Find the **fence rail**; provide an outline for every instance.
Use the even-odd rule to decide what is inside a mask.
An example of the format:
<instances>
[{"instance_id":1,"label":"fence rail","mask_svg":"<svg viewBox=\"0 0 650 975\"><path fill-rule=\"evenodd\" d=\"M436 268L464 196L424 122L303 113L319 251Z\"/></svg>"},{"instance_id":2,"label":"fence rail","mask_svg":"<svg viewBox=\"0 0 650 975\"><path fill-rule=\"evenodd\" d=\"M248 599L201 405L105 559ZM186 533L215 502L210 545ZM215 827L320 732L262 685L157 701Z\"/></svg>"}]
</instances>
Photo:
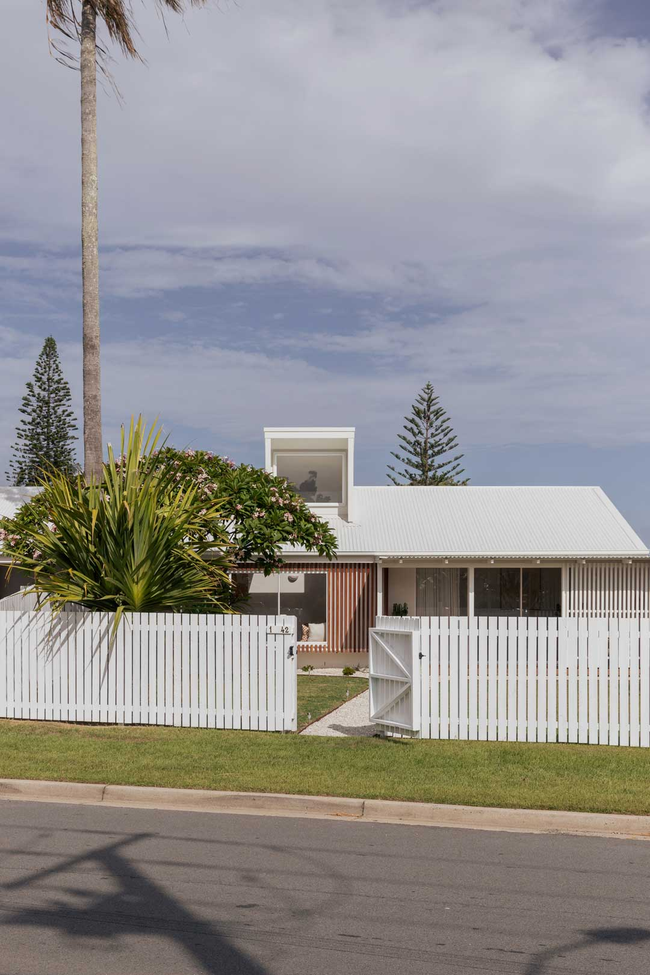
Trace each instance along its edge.
<instances>
[{"instance_id":1,"label":"fence rail","mask_svg":"<svg viewBox=\"0 0 650 975\"><path fill-rule=\"evenodd\" d=\"M412 731L425 738L543 742L568 742L650 747L650 619L579 618L407 618L380 617L376 626L417 633L419 666L414 673L413 693L417 700Z\"/></svg>"},{"instance_id":2,"label":"fence rail","mask_svg":"<svg viewBox=\"0 0 650 975\"><path fill-rule=\"evenodd\" d=\"M126 723L273 731L289 731L297 728L296 689L296 621L294 617L220 616L192 614L125 614L113 637L113 614L64 612L55 617L48 612L0 610L0 717L79 722Z\"/></svg>"},{"instance_id":3,"label":"fence rail","mask_svg":"<svg viewBox=\"0 0 650 975\"><path fill-rule=\"evenodd\" d=\"M35 593L24 593L22 589L14 593L1 598L0 601L0 611L21 611L32 610L36 609L37 597Z\"/></svg>"}]
</instances>

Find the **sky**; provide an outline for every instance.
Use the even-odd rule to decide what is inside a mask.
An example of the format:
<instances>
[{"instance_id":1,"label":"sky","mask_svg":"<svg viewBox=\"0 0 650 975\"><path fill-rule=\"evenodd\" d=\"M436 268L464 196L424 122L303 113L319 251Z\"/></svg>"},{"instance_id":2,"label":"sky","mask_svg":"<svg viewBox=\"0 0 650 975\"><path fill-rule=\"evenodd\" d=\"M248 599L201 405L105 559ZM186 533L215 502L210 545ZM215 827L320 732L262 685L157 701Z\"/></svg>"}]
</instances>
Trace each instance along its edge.
<instances>
[{"instance_id":1,"label":"sky","mask_svg":"<svg viewBox=\"0 0 650 975\"><path fill-rule=\"evenodd\" d=\"M472 484L600 484L644 539L650 543L650 341L650 5L641 0L226 0L161 21L153 2L134 3L145 63L124 61L115 50L111 71L120 96L106 83L98 98L104 433L112 442L133 413L160 420L173 443L209 449L262 465L264 425L354 425L358 484L387 483L386 464L418 388L430 379L452 420ZM7 468L21 397L45 336L55 335L78 415L81 411L81 352L78 74L59 65L49 52L43 0L2 0L6 43L0 63L0 473Z\"/></svg>"}]
</instances>

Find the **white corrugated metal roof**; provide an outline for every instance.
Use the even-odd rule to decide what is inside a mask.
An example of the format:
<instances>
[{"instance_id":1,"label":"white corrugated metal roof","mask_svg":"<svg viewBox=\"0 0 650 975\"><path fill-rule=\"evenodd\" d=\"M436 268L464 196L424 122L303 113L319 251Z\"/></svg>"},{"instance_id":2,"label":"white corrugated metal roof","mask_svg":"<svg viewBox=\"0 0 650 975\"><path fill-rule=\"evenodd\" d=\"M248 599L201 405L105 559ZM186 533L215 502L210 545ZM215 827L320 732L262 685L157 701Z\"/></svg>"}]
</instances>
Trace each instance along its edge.
<instances>
[{"instance_id":1,"label":"white corrugated metal roof","mask_svg":"<svg viewBox=\"0 0 650 975\"><path fill-rule=\"evenodd\" d=\"M339 554L411 557L595 558L648 557L648 549L599 487L427 487L354 487L353 504L354 524L335 517L330 521L337 535Z\"/></svg>"},{"instance_id":2,"label":"white corrugated metal roof","mask_svg":"<svg viewBox=\"0 0 650 975\"><path fill-rule=\"evenodd\" d=\"M489 557L516 558L648 558L649 550L599 487L411 487L381 486L377 487L355 487L353 497L354 523L336 517L330 520L337 537L339 554L368 556L476 558ZM38 492L38 488L0 487L0 517L11 517L25 501Z\"/></svg>"}]
</instances>

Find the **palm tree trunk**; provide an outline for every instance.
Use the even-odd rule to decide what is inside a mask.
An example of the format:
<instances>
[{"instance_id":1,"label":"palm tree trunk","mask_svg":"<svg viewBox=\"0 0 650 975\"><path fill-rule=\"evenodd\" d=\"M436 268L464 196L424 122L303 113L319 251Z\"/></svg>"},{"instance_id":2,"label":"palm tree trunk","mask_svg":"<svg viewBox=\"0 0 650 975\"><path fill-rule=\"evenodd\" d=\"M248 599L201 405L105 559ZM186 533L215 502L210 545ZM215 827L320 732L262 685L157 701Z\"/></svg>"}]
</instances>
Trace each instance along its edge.
<instances>
[{"instance_id":1,"label":"palm tree trunk","mask_svg":"<svg viewBox=\"0 0 650 975\"><path fill-rule=\"evenodd\" d=\"M89 0L83 0L81 15L81 50L80 55L81 101L82 189L82 218L81 223L83 307L83 401L84 471L87 480L101 478L102 468L101 392L100 379L99 286L98 223L98 191L96 101L96 9Z\"/></svg>"}]
</instances>

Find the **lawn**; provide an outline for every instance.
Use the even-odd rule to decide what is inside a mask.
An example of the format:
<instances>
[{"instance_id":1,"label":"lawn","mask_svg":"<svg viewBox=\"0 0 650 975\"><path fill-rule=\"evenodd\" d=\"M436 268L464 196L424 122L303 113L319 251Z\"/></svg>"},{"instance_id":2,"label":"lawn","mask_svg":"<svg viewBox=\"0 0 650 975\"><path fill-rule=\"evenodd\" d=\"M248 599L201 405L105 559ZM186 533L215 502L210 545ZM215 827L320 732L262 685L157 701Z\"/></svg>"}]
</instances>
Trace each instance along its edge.
<instances>
[{"instance_id":1,"label":"lawn","mask_svg":"<svg viewBox=\"0 0 650 975\"><path fill-rule=\"evenodd\" d=\"M476 805L650 814L650 750L576 745L532 745L514 743L387 740L372 738L324 738L264 733L145 727L107 727L1 720L0 725L0 776L11 778L32 778L228 790L317 794L413 800Z\"/></svg>"},{"instance_id":2,"label":"lawn","mask_svg":"<svg viewBox=\"0 0 650 975\"><path fill-rule=\"evenodd\" d=\"M301 729L357 695L368 688L368 679L352 677L346 678L338 676L334 677L305 675L299 675L298 680L298 728Z\"/></svg>"}]
</instances>

